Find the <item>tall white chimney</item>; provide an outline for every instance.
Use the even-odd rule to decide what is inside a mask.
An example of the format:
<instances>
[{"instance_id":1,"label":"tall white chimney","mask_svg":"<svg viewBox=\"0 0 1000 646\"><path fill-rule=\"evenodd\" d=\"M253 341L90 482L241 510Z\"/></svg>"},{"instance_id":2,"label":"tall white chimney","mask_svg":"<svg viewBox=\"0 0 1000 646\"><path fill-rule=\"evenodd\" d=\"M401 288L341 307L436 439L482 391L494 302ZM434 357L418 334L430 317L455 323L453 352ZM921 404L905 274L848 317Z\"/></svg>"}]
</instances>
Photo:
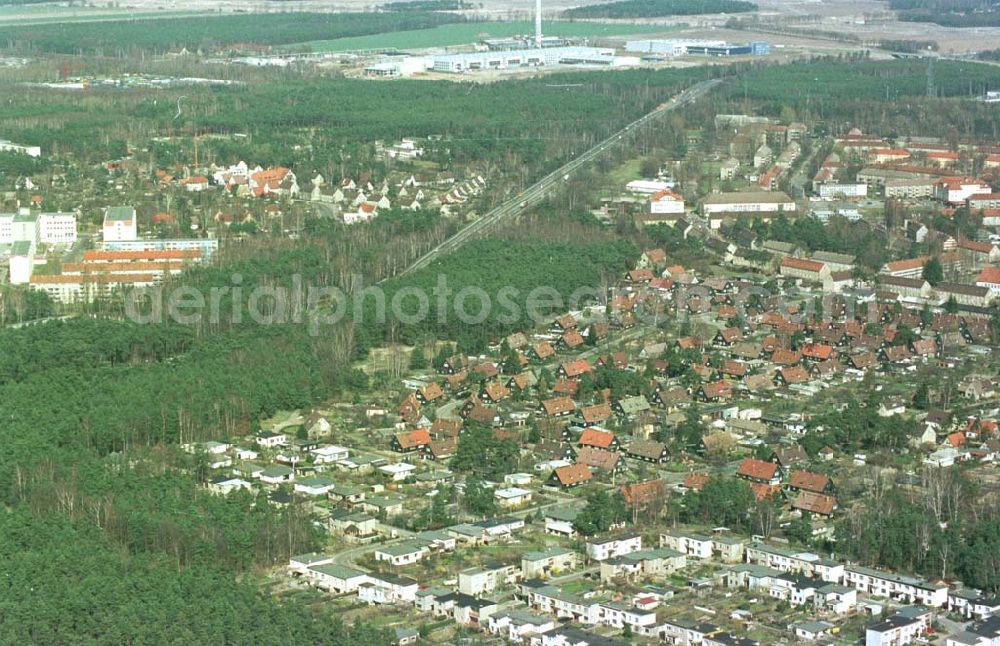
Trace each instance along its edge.
<instances>
[{"instance_id":1,"label":"tall white chimney","mask_svg":"<svg viewBox=\"0 0 1000 646\"><path fill-rule=\"evenodd\" d=\"M542 4L541 0L536 0L535 30L535 44L537 48L542 48Z\"/></svg>"}]
</instances>

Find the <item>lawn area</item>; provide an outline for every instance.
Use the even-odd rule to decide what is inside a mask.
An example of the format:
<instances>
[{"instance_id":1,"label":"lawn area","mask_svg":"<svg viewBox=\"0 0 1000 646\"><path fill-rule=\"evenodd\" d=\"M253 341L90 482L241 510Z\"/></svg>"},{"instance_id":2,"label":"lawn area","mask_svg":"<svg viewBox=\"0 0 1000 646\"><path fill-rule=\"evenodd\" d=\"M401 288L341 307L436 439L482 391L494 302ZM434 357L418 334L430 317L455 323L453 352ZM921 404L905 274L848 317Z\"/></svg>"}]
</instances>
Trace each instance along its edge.
<instances>
[{"instance_id":1,"label":"lawn area","mask_svg":"<svg viewBox=\"0 0 1000 646\"><path fill-rule=\"evenodd\" d=\"M447 24L431 28L380 34L315 41L288 45L284 48L298 50L304 49L319 52L379 49L414 49L455 46L474 43L483 38L499 38L534 33L533 23L525 22L491 22ZM673 29L665 26L562 21L549 21L544 24L544 34L550 36L595 38L635 34L666 33Z\"/></svg>"}]
</instances>

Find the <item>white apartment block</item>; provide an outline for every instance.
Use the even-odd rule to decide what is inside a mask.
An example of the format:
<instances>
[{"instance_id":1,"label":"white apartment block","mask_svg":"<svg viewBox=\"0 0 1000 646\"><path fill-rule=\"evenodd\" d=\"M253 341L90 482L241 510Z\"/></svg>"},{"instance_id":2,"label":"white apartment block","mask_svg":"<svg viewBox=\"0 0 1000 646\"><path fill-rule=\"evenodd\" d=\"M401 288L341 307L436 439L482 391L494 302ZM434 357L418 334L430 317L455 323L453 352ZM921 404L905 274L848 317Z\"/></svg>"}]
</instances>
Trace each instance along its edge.
<instances>
[{"instance_id":1,"label":"white apartment block","mask_svg":"<svg viewBox=\"0 0 1000 646\"><path fill-rule=\"evenodd\" d=\"M843 565L831 560L821 559L818 555L806 552L796 552L758 543L746 546L746 562L766 566L782 572L789 572L817 578L825 582L832 583L840 582L844 576L845 569Z\"/></svg>"},{"instance_id":2,"label":"white apartment block","mask_svg":"<svg viewBox=\"0 0 1000 646\"><path fill-rule=\"evenodd\" d=\"M599 561L631 553L642 549L642 540L640 535L636 534L631 534L617 537L599 540L600 539L591 540L586 543L586 552L588 557L593 560Z\"/></svg>"},{"instance_id":3,"label":"white apartment block","mask_svg":"<svg viewBox=\"0 0 1000 646\"><path fill-rule=\"evenodd\" d=\"M878 571L862 567L847 567L844 573L844 584L869 595L894 599L908 603L920 604L932 607L944 607L948 601L948 586L943 584L933 584L918 578Z\"/></svg>"},{"instance_id":4,"label":"white apartment block","mask_svg":"<svg viewBox=\"0 0 1000 646\"><path fill-rule=\"evenodd\" d=\"M458 590L462 593L474 596L492 592L505 584L516 581L520 574L520 568L513 565L505 565L498 567L470 568L459 572L458 579Z\"/></svg>"},{"instance_id":5,"label":"white apartment block","mask_svg":"<svg viewBox=\"0 0 1000 646\"><path fill-rule=\"evenodd\" d=\"M681 532L668 532L660 535L660 546L675 550L693 558L704 559L708 559L712 558L713 552L713 542L711 538L706 536Z\"/></svg>"},{"instance_id":6,"label":"white apartment block","mask_svg":"<svg viewBox=\"0 0 1000 646\"><path fill-rule=\"evenodd\" d=\"M13 223L15 216L13 213L0 213L0 244L12 244L14 240L13 233L14 228Z\"/></svg>"},{"instance_id":7,"label":"white apartment block","mask_svg":"<svg viewBox=\"0 0 1000 646\"><path fill-rule=\"evenodd\" d=\"M45 244L74 244L77 239L77 219L75 214L69 213L42 213L38 218L38 232L39 242Z\"/></svg>"},{"instance_id":8,"label":"white apartment block","mask_svg":"<svg viewBox=\"0 0 1000 646\"><path fill-rule=\"evenodd\" d=\"M123 206L121 207L108 207L105 211L102 230L104 242L110 242L134 240L138 237L136 210L131 207Z\"/></svg>"},{"instance_id":9,"label":"white apartment block","mask_svg":"<svg viewBox=\"0 0 1000 646\"><path fill-rule=\"evenodd\" d=\"M384 573L376 575L369 575L366 581L360 584L358 588L358 600L371 604L392 604L400 602L415 602L417 592L419 587L417 581L406 577L400 577Z\"/></svg>"},{"instance_id":10,"label":"white apartment block","mask_svg":"<svg viewBox=\"0 0 1000 646\"><path fill-rule=\"evenodd\" d=\"M823 183L818 188L819 197L826 199L845 198L858 198L867 196L867 185L862 183L853 184L835 183Z\"/></svg>"}]
</instances>

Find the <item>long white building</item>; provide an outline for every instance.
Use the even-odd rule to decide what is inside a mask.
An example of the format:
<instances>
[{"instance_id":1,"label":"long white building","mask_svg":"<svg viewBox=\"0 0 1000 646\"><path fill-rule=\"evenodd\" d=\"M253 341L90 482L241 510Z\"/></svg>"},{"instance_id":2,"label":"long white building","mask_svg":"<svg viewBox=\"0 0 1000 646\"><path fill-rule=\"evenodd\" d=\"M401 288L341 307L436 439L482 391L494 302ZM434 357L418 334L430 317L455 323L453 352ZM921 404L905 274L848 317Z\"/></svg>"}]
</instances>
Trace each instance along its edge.
<instances>
[{"instance_id":1,"label":"long white building","mask_svg":"<svg viewBox=\"0 0 1000 646\"><path fill-rule=\"evenodd\" d=\"M488 70L499 70L524 67L535 67L565 64L581 64L614 65L616 56L613 49L582 47L553 47L553 48L476 52L433 56L433 70L437 72L460 73Z\"/></svg>"},{"instance_id":2,"label":"long white building","mask_svg":"<svg viewBox=\"0 0 1000 646\"><path fill-rule=\"evenodd\" d=\"M949 588L944 583L936 584L919 578L879 571L859 566L852 566L845 569L844 584L869 595L894 599L908 603L917 603L932 607L941 607L947 605Z\"/></svg>"},{"instance_id":3,"label":"long white building","mask_svg":"<svg viewBox=\"0 0 1000 646\"><path fill-rule=\"evenodd\" d=\"M627 41L625 48L627 52L638 54L653 54L665 56L682 56L687 54L689 47L725 47L726 41L722 40L700 40L678 39L659 39L655 40L643 40Z\"/></svg>"}]
</instances>

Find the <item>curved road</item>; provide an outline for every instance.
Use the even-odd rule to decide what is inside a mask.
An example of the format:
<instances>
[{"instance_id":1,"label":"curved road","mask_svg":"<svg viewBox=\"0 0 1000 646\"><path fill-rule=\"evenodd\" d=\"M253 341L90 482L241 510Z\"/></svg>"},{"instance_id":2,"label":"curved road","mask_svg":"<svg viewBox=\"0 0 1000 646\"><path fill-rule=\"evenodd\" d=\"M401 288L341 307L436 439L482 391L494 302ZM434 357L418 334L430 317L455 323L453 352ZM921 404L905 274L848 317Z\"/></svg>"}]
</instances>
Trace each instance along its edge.
<instances>
[{"instance_id":1,"label":"curved road","mask_svg":"<svg viewBox=\"0 0 1000 646\"><path fill-rule=\"evenodd\" d=\"M595 160L605 152L642 126L664 114L691 103L722 83L718 78L700 82L668 100L653 111L634 121L574 159L551 173L507 202L485 214L427 253L397 275L405 275L424 268L440 256L451 252L503 220L517 216L526 209L540 203L552 187L574 173L583 166Z\"/></svg>"}]
</instances>

